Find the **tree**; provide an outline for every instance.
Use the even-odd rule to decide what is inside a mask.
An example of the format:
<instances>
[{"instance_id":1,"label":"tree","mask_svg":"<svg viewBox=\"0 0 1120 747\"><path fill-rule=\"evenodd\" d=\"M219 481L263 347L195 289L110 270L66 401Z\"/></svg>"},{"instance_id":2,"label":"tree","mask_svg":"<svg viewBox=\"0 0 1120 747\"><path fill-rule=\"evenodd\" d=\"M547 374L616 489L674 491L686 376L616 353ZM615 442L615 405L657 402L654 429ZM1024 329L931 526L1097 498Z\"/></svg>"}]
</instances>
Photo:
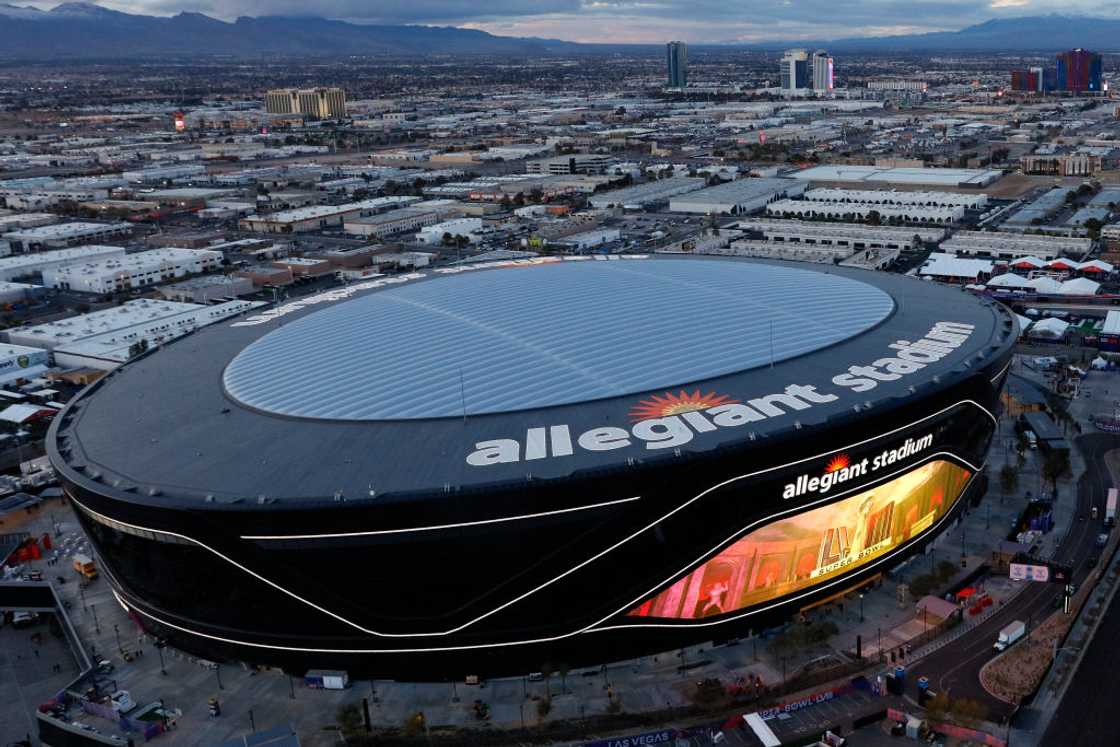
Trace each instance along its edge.
<instances>
[{"instance_id":1,"label":"tree","mask_svg":"<svg viewBox=\"0 0 1120 747\"><path fill-rule=\"evenodd\" d=\"M1010 464L1006 464L1000 469L999 477L1001 490L1004 495L1012 493L1017 489L1018 483L1018 470Z\"/></svg>"},{"instance_id":2,"label":"tree","mask_svg":"<svg viewBox=\"0 0 1120 747\"><path fill-rule=\"evenodd\" d=\"M940 692L928 701L925 706L927 718L931 721L939 722L944 720L949 712L951 707L949 698L947 692Z\"/></svg>"},{"instance_id":3,"label":"tree","mask_svg":"<svg viewBox=\"0 0 1120 747\"><path fill-rule=\"evenodd\" d=\"M545 662L540 669L545 683L546 691L546 700L551 701L551 696L550 683L551 677L554 673L554 665L550 662Z\"/></svg>"},{"instance_id":4,"label":"tree","mask_svg":"<svg viewBox=\"0 0 1120 747\"><path fill-rule=\"evenodd\" d=\"M866 217L866 224L876 226L881 225L882 222L881 215L877 210L870 210Z\"/></svg>"},{"instance_id":5,"label":"tree","mask_svg":"<svg viewBox=\"0 0 1120 747\"><path fill-rule=\"evenodd\" d=\"M1068 452L1055 450L1048 454L1043 465L1043 475L1045 479L1050 481L1056 493L1057 490L1057 480L1067 474L1070 468L1070 462Z\"/></svg>"}]
</instances>

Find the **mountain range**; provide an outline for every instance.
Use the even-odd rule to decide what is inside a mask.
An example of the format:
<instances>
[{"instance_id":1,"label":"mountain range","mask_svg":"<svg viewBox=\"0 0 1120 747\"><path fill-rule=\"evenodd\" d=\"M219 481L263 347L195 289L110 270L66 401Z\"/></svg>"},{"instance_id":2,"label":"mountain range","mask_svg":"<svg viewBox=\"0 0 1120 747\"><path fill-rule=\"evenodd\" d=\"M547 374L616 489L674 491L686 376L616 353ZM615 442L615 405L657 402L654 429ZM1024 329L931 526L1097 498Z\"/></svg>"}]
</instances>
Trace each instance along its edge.
<instances>
[{"instance_id":1,"label":"mountain range","mask_svg":"<svg viewBox=\"0 0 1120 747\"><path fill-rule=\"evenodd\" d=\"M165 58L187 55L220 56L240 59L266 57L336 57L350 55L463 55L532 56L564 54L590 54L618 50L622 45L581 44L551 39L506 37L464 28L408 25L366 25L315 17L241 17L230 23L195 12L166 17L124 13L85 2L69 2L47 10L0 3L0 59L42 60L75 59ZM1120 46L1120 20L1052 15L992 20L957 31L909 35L791 42L779 40L742 46L765 49L792 46L823 46L834 52L944 51L1049 51L1079 47L1107 51Z\"/></svg>"}]
</instances>

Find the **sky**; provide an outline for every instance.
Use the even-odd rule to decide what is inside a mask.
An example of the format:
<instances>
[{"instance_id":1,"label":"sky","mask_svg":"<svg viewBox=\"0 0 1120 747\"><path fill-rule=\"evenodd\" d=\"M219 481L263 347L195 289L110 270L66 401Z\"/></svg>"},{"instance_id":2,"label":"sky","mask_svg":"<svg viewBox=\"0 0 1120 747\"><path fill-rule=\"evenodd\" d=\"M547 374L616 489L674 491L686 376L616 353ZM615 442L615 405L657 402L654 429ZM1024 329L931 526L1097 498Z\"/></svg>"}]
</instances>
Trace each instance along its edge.
<instances>
[{"instance_id":1,"label":"sky","mask_svg":"<svg viewBox=\"0 0 1120 747\"><path fill-rule=\"evenodd\" d=\"M690 42L742 42L875 36L954 30L995 18L1060 13L1120 18L1120 3L1115 0L101 0L101 5L123 11L159 15L193 11L229 20L244 15L312 15L364 23L393 23L447 25L475 28L501 35L548 37L580 42L661 43L674 38ZM58 3L32 1L25 4L48 8Z\"/></svg>"}]
</instances>

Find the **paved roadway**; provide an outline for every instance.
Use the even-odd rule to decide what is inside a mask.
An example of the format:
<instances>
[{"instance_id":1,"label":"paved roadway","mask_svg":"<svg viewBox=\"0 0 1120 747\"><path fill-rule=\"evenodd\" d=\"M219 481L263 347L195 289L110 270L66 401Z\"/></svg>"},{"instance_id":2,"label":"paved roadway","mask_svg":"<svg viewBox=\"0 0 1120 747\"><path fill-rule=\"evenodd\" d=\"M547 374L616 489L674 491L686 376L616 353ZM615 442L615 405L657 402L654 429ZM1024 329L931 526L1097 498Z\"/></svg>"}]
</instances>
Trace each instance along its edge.
<instances>
[{"instance_id":1,"label":"paved roadway","mask_svg":"<svg viewBox=\"0 0 1120 747\"><path fill-rule=\"evenodd\" d=\"M1120 633L1120 595L1116 595L1106 611L1053 717L1045 734L1038 745L1105 745L1117 743L1115 677L1120 668L1120 646L1115 645Z\"/></svg>"},{"instance_id":2,"label":"paved roadway","mask_svg":"<svg viewBox=\"0 0 1120 747\"><path fill-rule=\"evenodd\" d=\"M997 721L1009 716L1013 710L1012 706L988 694L980 684L979 673L984 664L994 656L993 645L1001 628L1015 620L1025 620L1032 627L1052 611L1054 600L1061 590L1059 584L1032 584L986 621L953 643L939 649L913 668L914 676L928 676L934 692L949 692L952 698L968 698L982 701L990 707L990 720ZM1095 539L1102 529L1099 521L1081 520L1082 515L1088 515L1088 507L1095 503L1103 509L1106 492L1112 483L1103 458L1104 452L1116 447L1116 437L1103 434L1087 434L1076 439L1088 469L1078 482L1078 516L1070 532L1061 542L1053 560L1073 565L1075 582L1080 585L1087 574L1086 561L1095 550ZM1120 626L1120 614L1115 622Z\"/></svg>"}]
</instances>

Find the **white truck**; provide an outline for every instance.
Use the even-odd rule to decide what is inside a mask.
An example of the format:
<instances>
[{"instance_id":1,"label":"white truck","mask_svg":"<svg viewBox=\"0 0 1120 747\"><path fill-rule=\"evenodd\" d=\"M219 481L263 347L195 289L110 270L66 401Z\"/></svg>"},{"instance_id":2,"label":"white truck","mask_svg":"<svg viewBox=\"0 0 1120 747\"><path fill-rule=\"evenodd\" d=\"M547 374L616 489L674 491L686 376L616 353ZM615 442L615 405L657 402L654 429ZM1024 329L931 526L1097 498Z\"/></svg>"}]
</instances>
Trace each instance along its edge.
<instances>
[{"instance_id":1,"label":"white truck","mask_svg":"<svg viewBox=\"0 0 1120 747\"><path fill-rule=\"evenodd\" d=\"M1026 627L1023 621L1016 620L1010 623L999 632L998 638L994 646L995 650L1001 652L1005 650L1025 635L1026 631Z\"/></svg>"},{"instance_id":2,"label":"white truck","mask_svg":"<svg viewBox=\"0 0 1120 747\"><path fill-rule=\"evenodd\" d=\"M1118 492L1116 488L1110 488L1107 494L1104 519L1106 528L1112 528L1116 522L1116 518L1118 499Z\"/></svg>"}]
</instances>

